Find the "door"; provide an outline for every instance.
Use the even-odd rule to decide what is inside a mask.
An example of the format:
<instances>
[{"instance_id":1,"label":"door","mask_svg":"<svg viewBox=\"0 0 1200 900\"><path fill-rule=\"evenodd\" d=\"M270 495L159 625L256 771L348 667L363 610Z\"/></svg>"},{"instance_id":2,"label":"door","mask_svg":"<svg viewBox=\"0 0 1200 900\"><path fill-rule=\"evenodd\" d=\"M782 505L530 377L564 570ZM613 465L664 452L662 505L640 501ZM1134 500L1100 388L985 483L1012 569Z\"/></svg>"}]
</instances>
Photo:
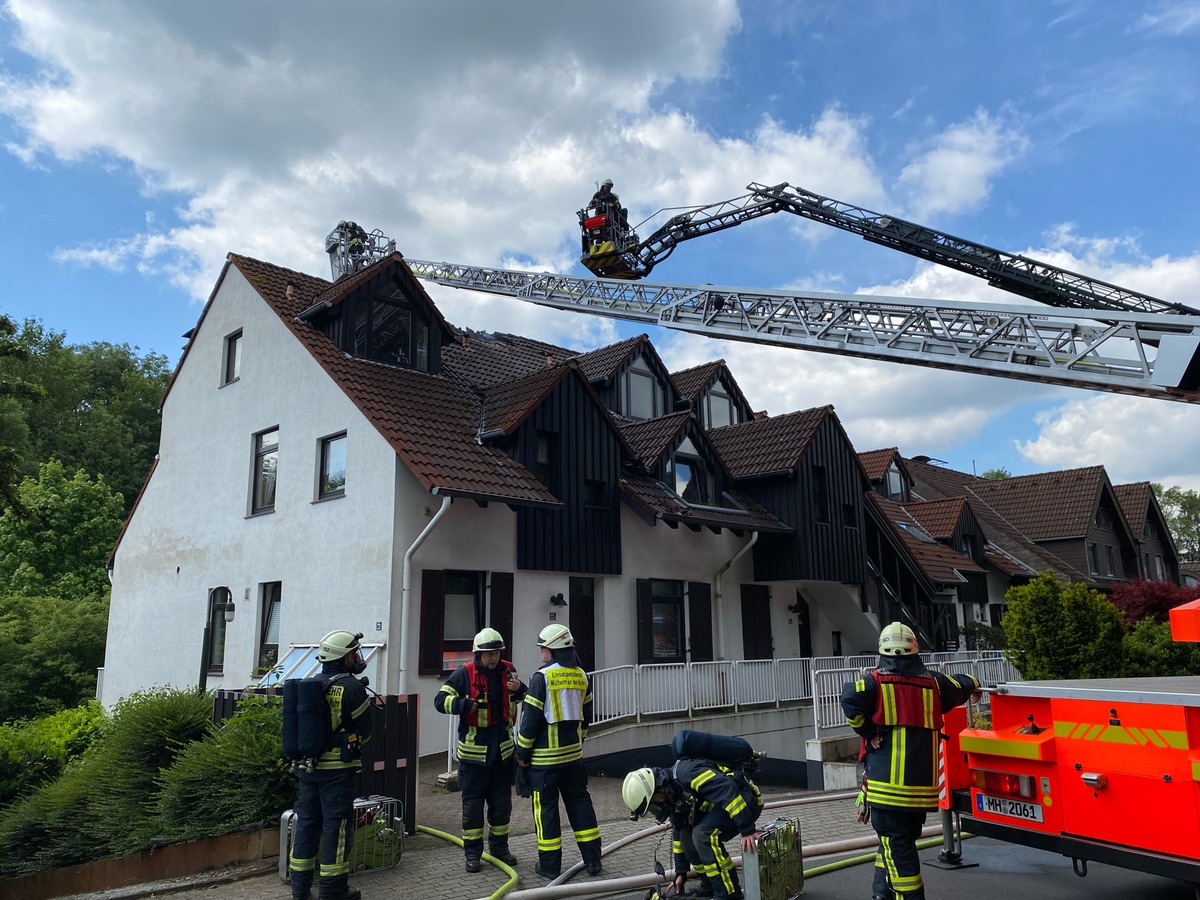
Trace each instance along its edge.
<instances>
[{"instance_id":1,"label":"door","mask_svg":"<svg viewBox=\"0 0 1200 900\"><path fill-rule=\"evenodd\" d=\"M771 626L769 587L763 585L743 584L741 588L741 598L743 649L745 659L773 659L773 640Z\"/></svg>"},{"instance_id":2,"label":"door","mask_svg":"<svg viewBox=\"0 0 1200 900\"><path fill-rule=\"evenodd\" d=\"M799 656L804 657L812 657L812 643L811 616L809 604L800 591L796 591L796 603L791 609L795 614L798 627L799 645Z\"/></svg>"},{"instance_id":3,"label":"door","mask_svg":"<svg viewBox=\"0 0 1200 900\"><path fill-rule=\"evenodd\" d=\"M595 642L594 579L587 577L571 577L569 587L569 627L575 642L575 648L585 671L591 672L596 670Z\"/></svg>"}]
</instances>

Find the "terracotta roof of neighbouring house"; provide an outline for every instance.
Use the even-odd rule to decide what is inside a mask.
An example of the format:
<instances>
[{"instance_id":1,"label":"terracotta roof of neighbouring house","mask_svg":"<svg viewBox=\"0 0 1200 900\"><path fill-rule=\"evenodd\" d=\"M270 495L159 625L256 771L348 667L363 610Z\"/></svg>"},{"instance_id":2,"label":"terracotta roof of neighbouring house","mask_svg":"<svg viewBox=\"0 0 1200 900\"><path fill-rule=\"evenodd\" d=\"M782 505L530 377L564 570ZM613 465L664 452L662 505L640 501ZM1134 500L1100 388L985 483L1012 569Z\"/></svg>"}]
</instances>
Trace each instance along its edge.
<instances>
[{"instance_id":1,"label":"terracotta roof of neighbouring house","mask_svg":"<svg viewBox=\"0 0 1200 900\"><path fill-rule=\"evenodd\" d=\"M512 334L479 332L468 329L456 329L456 340L442 347L442 372L476 390L487 391L497 386L547 369L578 355L575 351Z\"/></svg>"},{"instance_id":2,"label":"terracotta roof of neighbouring house","mask_svg":"<svg viewBox=\"0 0 1200 900\"><path fill-rule=\"evenodd\" d=\"M1142 482L1113 485L1113 489L1123 514L1133 535L1140 537L1144 532L1152 498L1153 492L1149 481Z\"/></svg>"},{"instance_id":3,"label":"terracotta roof of neighbouring house","mask_svg":"<svg viewBox=\"0 0 1200 900\"><path fill-rule=\"evenodd\" d=\"M980 479L970 484L972 494L980 497L1033 541L1076 538L1085 537L1095 517L1098 501L1107 479L1102 466L1089 467L990 480Z\"/></svg>"},{"instance_id":4,"label":"terracotta roof of neighbouring house","mask_svg":"<svg viewBox=\"0 0 1200 900\"><path fill-rule=\"evenodd\" d=\"M498 449L475 441L480 419L480 398L459 380L348 356L324 333L295 319L329 284L323 280L231 253L226 264L235 266L320 365L389 443L420 483L433 493L445 493L538 506L558 506L559 502L530 471ZM408 266L397 254L370 267Z\"/></svg>"},{"instance_id":5,"label":"terracotta roof of neighbouring house","mask_svg":"<svg viewBox=\"0 0 1200 900\"><path fill-rule=\"evenodd\" d=\"M834 415L832 406L824 406L710 430L706 434L722 459L729 474L736 479L790 470L796 467L816 433L829 416Z\"/></svg>"},{"instance_id":6,"label":"terracotta roof of neighbouring house","mask_svg":"<svg viewBox=\"0 0 1200 900\"><path fill-rule=\"evenodd\" d=\"M1029 577L1038 574L1037 572L1011 555L1003 551L996 545L990 542L985 546L984 553L985 561L1004 574L1010 577L1019 576Z\"/></svg>"},{"instance_id":7,"label":"terracotta roof of neighbouring house","mask_svg":"<svg viewBox=\"0 0 1200 900\"><path fill-rule=\"evenodd\" d=\"M936 539L943 540L952 536L963 514L963 509L967 502L963 497L932 501L920 501L903 504L903 508L929 533Z\"/></svg>"},{"instance_id":8,"label":"terracotta roof of neighbouring house","mask_svg":"<svg viewBox=\"0 0 1200 900\"><path fill-rule=\"evenodd\" d=\"M972 475L911 458L904 457L903 462L913 481L914 495L923 500L934 500L966 495L965 485L984 480Z\"/></svg>"},{"instance_id":9,"label":"terracotta roof of neighbouring house","mask_svg":"<svg viewBox=\"0 0 1200 900\"><path fill-rule=\"evenodd\" d=\"M577 358L584 374L589 381L603 381L612 378L618 369L633 353L642 344L650 345L652 351L648 335L642 334L637 336L580 354Z\"/></svg>"},{"instance_id":10,"label":"terracotta roof of neighbouring house","mask_svg":"<svg viewBox=\"0 0 1200 900\"><path fill-rule=\"evenodd\" d=\"M671 373L671 377L681 397L688 400L693 400L714 383L725 364L724 359L720 359L690 368Z\"/></svg>"},{"instance_id":11,"label":"terracotta roof of neighbouring house","mask_svg":"<svg viewBox=\"0 0 1200 900\"><path fill-rule=\"evenodd\" d=\"M967 558L934 540L902 506L885 499L872 491L866 495L881 511L894 528L906 547L929 578L936 583L946 585L961 583L966 580L962 573L984 574L985 570Z\"/></svg>"},{"instance_id":12,"label":"terracotta roof of neighbouring house","mask_svg":"<svg viewBox=\"0 0 1200 900\"><path fill-rule=\"evenodd\" d=\"M620 432L630 447L636 459L646 468L653 468L669 447L676 440L688 421L694 418L691 412L685 411L653 419L643 420L621 420L618 426Z\"/></svg>"},{"instance_id":13,"label":"terracotta roof of neighbouring house","mask_svg":"<svg viewBox=\"0 0 1200 900\"><path fill-rule=\"evenodd\" d=\"M674 524L682 524L692 527L727 528L735 530L754 530L776 533L788 533L794 530L748 497L733 491L724 492L740 509L690 505L662 483L649 476L639 476L626 472L620 477L620 488L628 503L650 521L660 520Z\"/></svg>"},{"instance_id":14,"label":"terracotta roof of neighbouring house","mask_svg":"<svg viewBox=\"0 0 1200 900\"><path fill-rule=\"evenodd\" d=\"M857 456L869 480L873 482L882 479L886 474L893 460L898 458L898 448L885 448L871 451L859 452Z\"/></svg>"}]
</instances>

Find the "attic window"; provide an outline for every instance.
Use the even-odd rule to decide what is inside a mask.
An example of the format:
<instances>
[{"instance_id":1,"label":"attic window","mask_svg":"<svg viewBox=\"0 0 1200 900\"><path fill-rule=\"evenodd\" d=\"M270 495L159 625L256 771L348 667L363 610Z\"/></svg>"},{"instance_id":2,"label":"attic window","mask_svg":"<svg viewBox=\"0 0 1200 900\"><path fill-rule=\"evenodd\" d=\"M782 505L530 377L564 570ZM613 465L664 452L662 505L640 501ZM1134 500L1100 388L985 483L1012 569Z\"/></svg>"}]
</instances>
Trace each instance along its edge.
<instances>
[{"instance_id":1,"label":"attic window","mask_svg":"<svg viewBox=\"0 0 1200 900\"><path fill-rule=\"evenodd\" d=\"M623 414L632 419L648 419L658 417L665 412L665 402L662 387L643 358L638 356L630 365L621 378Z\"/></svg>"},{"instance_id":2,"label":"attic window","mask_svg":"<svg viewBox=\"0 0 1200 900\"><path fill-rule=\"evenodd\" d=\"M909 522L900 520L895 521L896 526L905 531L921 542L932 544L937 542L920 528Z\"/></svg>"},{"instance_id":3,"label":"attic window","mask_svg":"<svg viewBox=\"0 0 1200 900\"><path fill-rule=\"evenodd\" d=\"M374 296L359 299L355 305L353 343L353 355L424 371L429 370L429 322L413 306L399 282L395 280Z\"/></svg>"},{"instance_id":4,"label":"attic window","mask_svg":"<svg viewBox=\"0 0 1200 900\"><path fill-rule=\"evenodd\" d=\"M685 438L681 443L671 461L669 474L672 480L672 486L677 494L686 502L693 505L717 505L713 475L689 438Z\"/></svg>"},{"instance_id":5,"label":"attic window","mask_svg":"<svg viewBox=\"0 0 1200 900\"><path fill-rule=\"evenodd\" d=\"M708 392L706 399L706 427L710 429L717 428L737 423L738 417L731 397L718 389L714 389Z\"/></svg>"}]
</instances>

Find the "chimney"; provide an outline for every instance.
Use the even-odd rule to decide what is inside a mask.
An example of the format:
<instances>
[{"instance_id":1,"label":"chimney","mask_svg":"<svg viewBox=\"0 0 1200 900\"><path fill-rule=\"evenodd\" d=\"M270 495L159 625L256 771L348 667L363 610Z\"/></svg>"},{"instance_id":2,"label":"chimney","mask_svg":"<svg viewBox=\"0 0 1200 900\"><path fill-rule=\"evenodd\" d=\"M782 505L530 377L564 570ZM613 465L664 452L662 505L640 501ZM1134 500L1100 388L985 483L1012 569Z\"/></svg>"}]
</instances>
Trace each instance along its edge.
<instances>
[{"instance_id":1,"label":"chimney","mask_svg":"<svg viewBox=\"0 0 1200 900\"><path fill-rule=\"evenodd\" d=\"M548 367L552 367L554 364L554 358L550 355L546 355L546 363Z\"/></svg>"}]
</instances>

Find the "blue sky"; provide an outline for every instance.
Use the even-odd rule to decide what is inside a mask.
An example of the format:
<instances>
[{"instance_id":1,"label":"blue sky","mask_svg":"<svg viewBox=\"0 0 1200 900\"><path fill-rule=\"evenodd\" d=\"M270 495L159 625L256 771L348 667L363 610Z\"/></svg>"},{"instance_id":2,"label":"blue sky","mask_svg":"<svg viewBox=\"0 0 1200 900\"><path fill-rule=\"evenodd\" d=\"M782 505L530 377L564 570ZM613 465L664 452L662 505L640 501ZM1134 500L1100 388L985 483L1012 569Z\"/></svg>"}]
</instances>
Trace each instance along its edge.
<instances>
[{"instance_id":1,"label":"blue sky","mask_svg":"<svg viewBox=\"0 0 1200 900\"><path fill-rule=\"evenodd\" d=\"M322 237L344 216L383 230L411 257L565 271L577 268L575 214L600 179L611 176L635 221L662 208L706 203L741 194L749 181L792 184L1189 305L1200 306L1200 3L1176 1L953 4L669 0L609 3L602 21L584 5L555 2L381 4L368 15L313 2L166 4L142 0L7 0L0 20L0 259L0 312L38 317L76 342L124 341L175 359L229 250L327 276ZM1003 466L1016 474L1103 463L1117 482L1150 479L1200 490L1200 407L661 333L653 339L672 369L725 357L754 406L776 413L831 403L860 451L893 445L971 471ZM878 292L943 299L1012 302L1010 296L827 227L773 217L684 245L653 276L671 282ZM638 326L431 288L446 316L459 325L516 332L583 349L641 331Z\"/></svg>"}]
</instances>

